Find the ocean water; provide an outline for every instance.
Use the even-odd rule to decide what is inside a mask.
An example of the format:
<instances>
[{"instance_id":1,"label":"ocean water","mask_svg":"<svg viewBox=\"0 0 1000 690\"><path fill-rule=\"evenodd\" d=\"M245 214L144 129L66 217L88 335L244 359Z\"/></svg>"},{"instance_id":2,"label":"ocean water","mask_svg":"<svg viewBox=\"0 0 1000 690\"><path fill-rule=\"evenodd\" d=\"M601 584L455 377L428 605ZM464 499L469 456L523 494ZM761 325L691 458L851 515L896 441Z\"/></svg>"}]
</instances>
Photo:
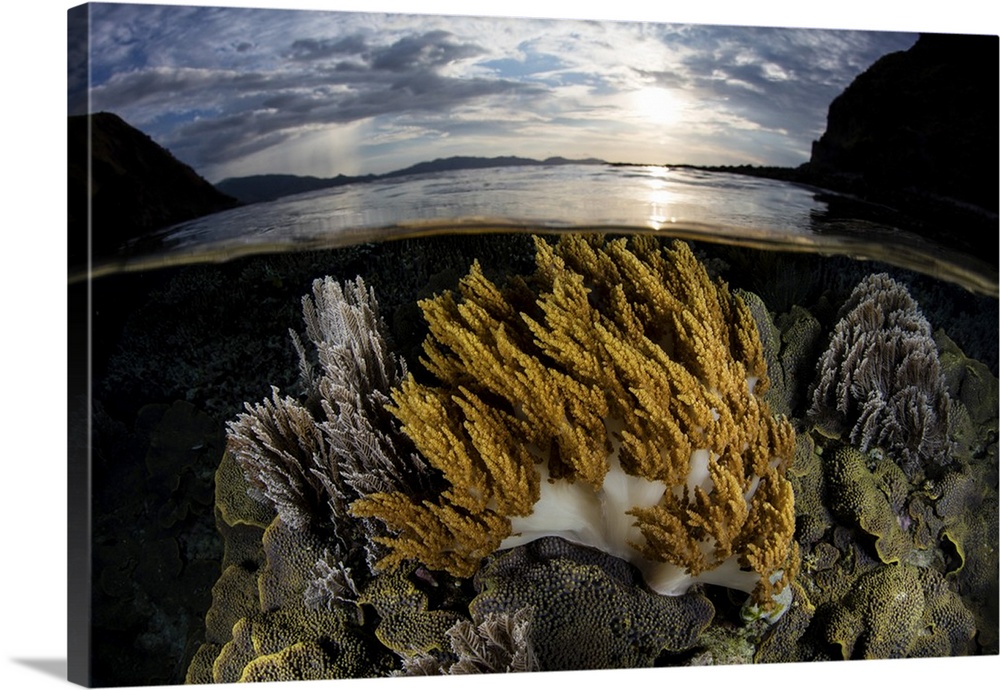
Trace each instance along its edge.
<instances>
[{"instance_id":1,"label":"ocean water","mask_svg":"<svg viewBox=\"0 0 1000 690\"><path fill-rule=\"evenodd\" d=\"M94 265L94 273L192 261L221 260L254 253L339 247L425 234L564 229L660 233L675 237L804 252L843 254L878 260L959 283L978 293L997 293L996 264L902 230L902 219L885 206L867 205L843 195L769 179L686 168L651 166L565 165L462 170L332 188L238 208L174 226L134 244L123 256Z\"/></svg>"},{"instance_id":2,"label":"ocean water","mask_svg":"<svg viewBox=\"0 0 1000 690\"><path fill-rule=\"evenodd\" d=\"M695 644L645 660L656 665L821 660L838 657L997 654L996 551L997 459L998 288L995 263L908 232L891 209L871 206L828 192L766 179L681 168L613 166L558 166L458 171L341 187L250 205L165 229L69 278L71 314L90 314L92 384L70 396L78 421L79 450L92 464L90 617L92 676L95 685L179 684L223 649L226 627L248 614L222 584L224 568L244 567L249 574L280 571L261 551L262 528L238 529L219 517L217 488L229 421L276 389L305 400L291 328L306 341L301 300L324 275L342 284L361 277L377 299L390 349L422 380L431 380L420 361L428 328L417 302L457 287L475 260L496 284L535 271L534 234L554 243L565 233L643 234L687 241L710 276L759 297L767 316L759 325L781 370L781 395L770 402L809 444L798 448L793 470L797 507L795 540L801 556L798 605L774 625L739 622L743 597L709 586L704 594L716 613ZM953 406L949 432L956 445L940 472L899 476L885 461L900 455L870 447L866 481L877 487L878 506L852 507L829 497L847 491L822 463L859 440L817 425L808 408L830 360L823 359L854 289L875 274L886 274L911 297L929 330ZM878 578L917 596L922 612L898 646L844 629L897 625L898 612L878 603L879 618L865 620L859 600L874 597ZM417 589L434 591L427 604L461 618L477 591L472 580L424 573ZM399 667L402 659L374 634L385 615L365 606L363 628L376 674ZM926 636L947 610L951 642ZM310 567L284 564L286 576L309 579ZM271 610L298 606L285 598ZM803 621L811 605L820 614ZM841 591L831 581L852 583Z\"/></svg>"}]
</instances>

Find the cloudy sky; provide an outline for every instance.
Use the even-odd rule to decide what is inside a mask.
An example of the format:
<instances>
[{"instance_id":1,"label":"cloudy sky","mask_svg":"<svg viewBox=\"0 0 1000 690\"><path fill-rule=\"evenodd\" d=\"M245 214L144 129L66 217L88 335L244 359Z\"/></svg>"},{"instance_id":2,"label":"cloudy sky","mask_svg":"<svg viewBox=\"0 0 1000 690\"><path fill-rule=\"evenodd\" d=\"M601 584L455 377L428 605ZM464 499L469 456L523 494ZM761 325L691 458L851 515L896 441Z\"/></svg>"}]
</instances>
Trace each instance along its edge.
<instances>
[{"instance_id":1,"label":"cloudy sky","mask_svg":"<svg viewBox=\"0 0 1000 690\"><path fill-rule=\"evenodd\" d=\"M70 114L88 110L116 112L213 182L227 177L274 172L324 176L390 171L424 160L454 155L599 157L606 160L651 163L798 165L808 159L811 142L823 132L828 104L849 82L882 55L911 47L917 35L906 32L739 27L638 22L278 10L254 8L95 4L91 6L90 89L83 73L71 75Z\"/></svg>"}]
</instances>

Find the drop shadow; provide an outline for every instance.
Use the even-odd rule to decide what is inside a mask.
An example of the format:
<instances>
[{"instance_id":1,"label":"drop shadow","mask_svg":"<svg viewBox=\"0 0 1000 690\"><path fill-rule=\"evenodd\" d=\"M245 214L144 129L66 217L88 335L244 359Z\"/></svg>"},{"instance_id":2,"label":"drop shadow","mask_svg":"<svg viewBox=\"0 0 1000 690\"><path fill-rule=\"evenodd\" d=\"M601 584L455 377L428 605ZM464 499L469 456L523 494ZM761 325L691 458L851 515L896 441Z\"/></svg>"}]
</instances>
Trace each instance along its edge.
<instances>
[{"instance_id":1,"label":"drop shadow","mask_svg":"<svg viewBox=\"0 0 1000 690\"><path fill-rule=\"evenodd\" d=\"M68 662L66 658L42 658L38 659L28 658L12 658L13 662L61 680L67 680Z\"/></svg>"}]
</instances>

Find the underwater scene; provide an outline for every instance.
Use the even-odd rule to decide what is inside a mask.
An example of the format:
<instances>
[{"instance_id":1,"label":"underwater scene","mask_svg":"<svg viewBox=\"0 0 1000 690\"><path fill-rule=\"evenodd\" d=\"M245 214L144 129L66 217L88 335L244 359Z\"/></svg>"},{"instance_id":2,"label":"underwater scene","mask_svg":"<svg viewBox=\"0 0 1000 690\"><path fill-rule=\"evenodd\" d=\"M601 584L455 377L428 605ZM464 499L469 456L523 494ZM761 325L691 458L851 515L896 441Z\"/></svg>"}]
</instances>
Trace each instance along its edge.
<instances>
[{"instance_id":1,"label":"underwater scene","mask_svg":"<svg viewBox=\"0 0 1000 690\"><path fill-rule=\"evenodd\" d=\"M188 683L997 654L997 298L886 263L674 239L665 233L532 232L445 234L109 275L91 283L96 320L93 419L94 672L136 673L127 682Z\"/></svg>"},{"instance_id":2,"label":"underwater scene","mask_svg":"<svg viewBox=\"0 0 1000 690\"><path fill-rule=\"evenodd\" d=\"M514 68L456 19L306 12L410 34L378 39L365 29L320 40L301 29L299 12L93 4L72 11L92 59L89 111L70 115L70 680L89 687L141 686L998 656L998 424L1000 424L996 177L970 181L953 164L953 151L974 152L996 168L995 102L913 126L922 143L940 131L953 148L925 147L921 161L934 154L932 172L904 154L916 145L903 134L867 163L865 151L892 136L857 123L872 94L925 67L926 89L946 88L929 77L996 53L997 38L691 27L662 43L712 40L765 46L767 37L787 36L789 55L770 54L769 76L820 37L857 66L806 162L794 168L768 143L774 166L737 147L719 165L641 161L623 140L620 157L599 148L563 149L571 157L451 154L440 142L371 174L249 173L252 163L281 160L277 146L306 146L282 127L305 108L303 90L272 91L252 119L254 135L228 142L237 117L222 118L209 107L159 111L150 104L156 89L209 77L186 66L160 85L155 50L115 72L97 42L143 25L218 27L246 19L275 28L287 65L323 64L305 83L336 104L367 64L385 87L423 99L427 81L446 96L448 111L472 117L469 107L493 88L541 103L546 82L518 79L557 68L539 52ZM424 137L431 124L372 119L370 161L395 137ZM204 38L228 78L260 46ZM246 95L278 73L245 69ZM344 113L322 116L341 128L354 121Z\"/></svg>"}]
</instances>

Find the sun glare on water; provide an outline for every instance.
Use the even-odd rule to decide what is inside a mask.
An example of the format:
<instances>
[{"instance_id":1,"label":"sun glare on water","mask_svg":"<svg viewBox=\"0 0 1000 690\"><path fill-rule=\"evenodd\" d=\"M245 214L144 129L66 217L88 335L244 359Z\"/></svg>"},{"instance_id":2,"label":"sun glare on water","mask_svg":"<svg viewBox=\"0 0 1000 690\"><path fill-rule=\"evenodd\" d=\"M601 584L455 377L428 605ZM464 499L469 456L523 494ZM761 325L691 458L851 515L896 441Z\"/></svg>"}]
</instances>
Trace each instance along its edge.
<instances>
[{"instance_id":1,"label":"sun glare on water","mask_svg":"<svg viewBox=\"0 0 1000 690\"><path fill-rule=\"evenodd\" d=\"M650 174L646 182L648 210L649 215L648 226L654 229L658 229L676 220L672 210L674 199L668 188L666 177L668 173L666 168L658 168L650 167L645 170Z\"/></svg>"}]
</instances>

